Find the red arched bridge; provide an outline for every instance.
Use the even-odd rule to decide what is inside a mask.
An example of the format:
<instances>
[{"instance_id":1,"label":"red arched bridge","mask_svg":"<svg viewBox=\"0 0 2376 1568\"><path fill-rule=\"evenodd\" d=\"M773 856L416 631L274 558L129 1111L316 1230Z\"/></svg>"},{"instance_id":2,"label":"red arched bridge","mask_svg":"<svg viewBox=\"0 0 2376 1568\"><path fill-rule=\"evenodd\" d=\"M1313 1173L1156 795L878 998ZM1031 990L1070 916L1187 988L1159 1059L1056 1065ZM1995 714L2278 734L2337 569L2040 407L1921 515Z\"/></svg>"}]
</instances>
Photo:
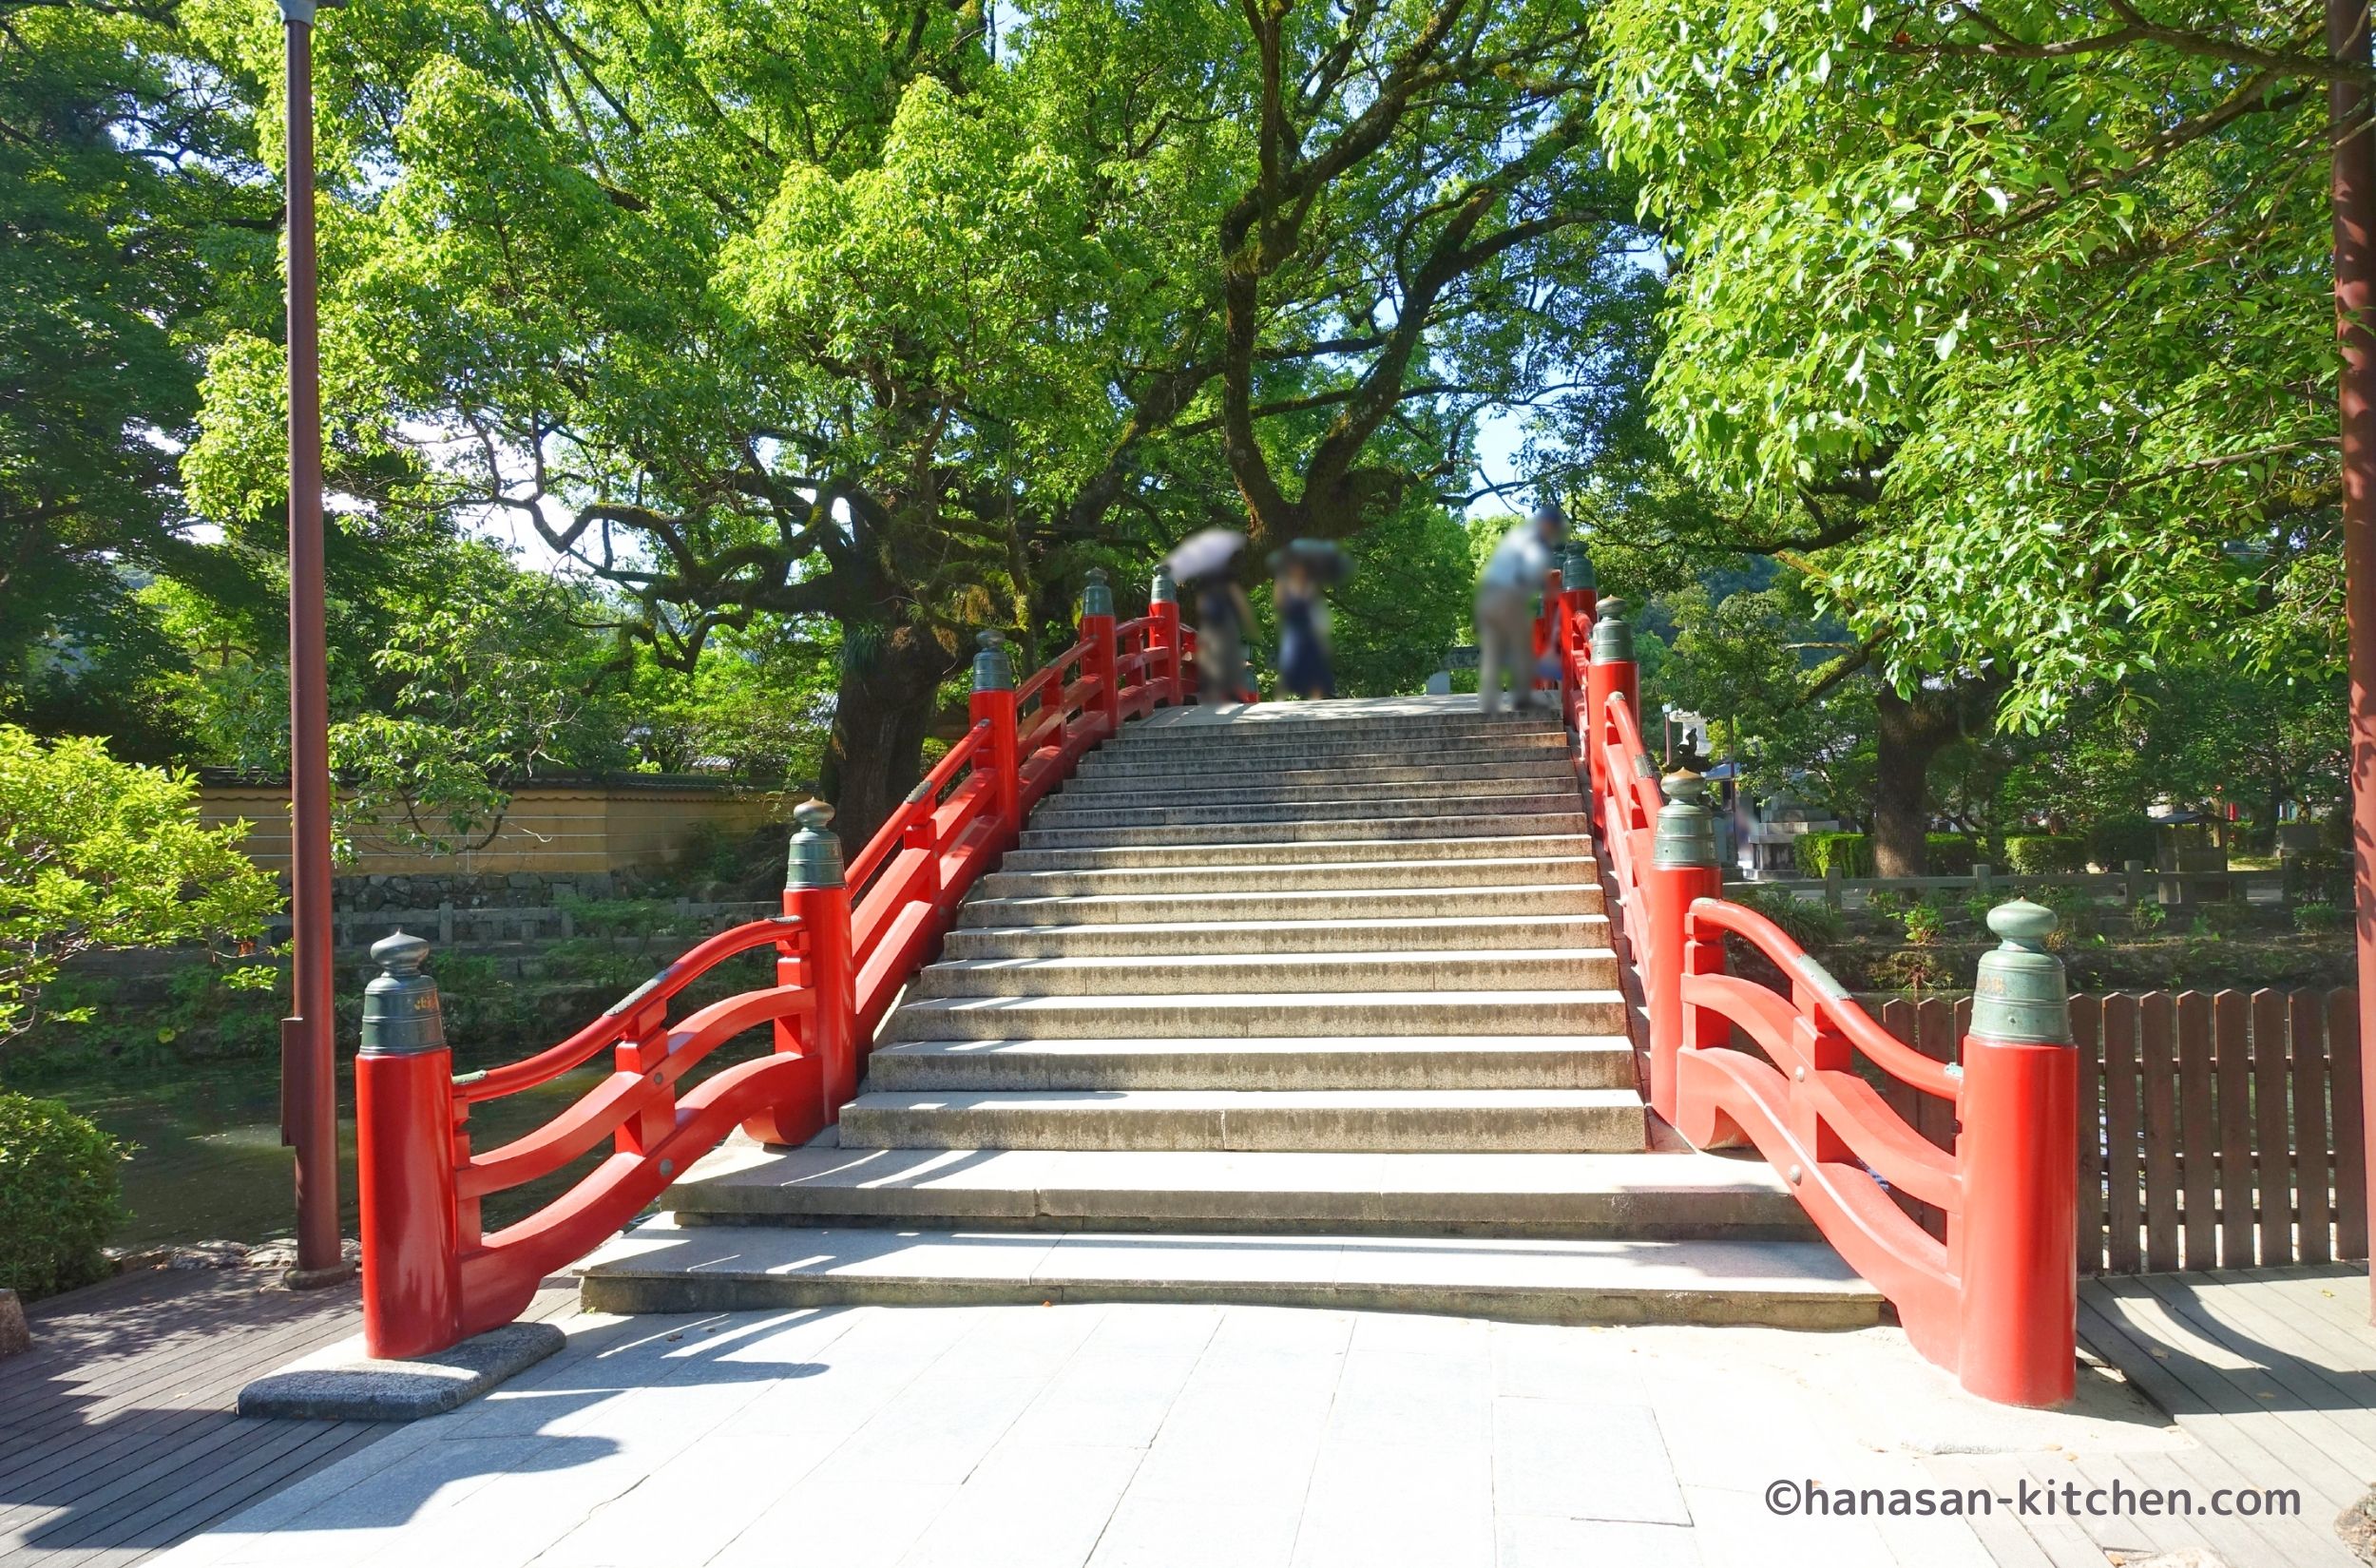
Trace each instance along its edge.
<instances>
[{"instance_id":1,"label":"red arched bridge","mask_svg":"<svg viewBox=\"0 0 2376 1568\"><path fill-rule=\"evenodd\" d=\"M1869 1323L1885 1297L1918 1348L1986 1398L2040 1405L2069 1397L2074 1378L2077 1078L2059 965L2039 947L2052 918L2025 905L2000 908L1958 1066L1902 1045L1772 921L1722 898L1710 818L1688 774L1660 782L1641 738L1630 631L1574 553L1547 591L1537 638L1556 675L1557 720L1480 717L1440 699L1184 711L1195 642L1162 580L1145 617L1118 622L1100 573L1084 594L1077 642L1018 683L993 633L976 660L970 727L847 867L823 807L801 808L781 914L711 936L565 1042L520 1062L454 1076L417 940L383 942L357 1066L366 1341L376 1356L428 1353L512 1320L546 1275L594 1252L664 1193L683 1216L719 1223L966 1225L1039 1235L1037 1257L1084 1230L1122 1233L1060 1285L1067 1299L1218 1296L1615 1319ZM633 1258L588 1273L588 1302L753 1305L861 1291L910 1300L916 1281L750 1263L756 1231L702 1252L703 1226L628 1234L693 1258L666 1278ZM546 1126L497 1148L472 1147L470 1108L549 1081L609 1052L613 1071ZM1258 1269L1163 1271L1165 1226L1279 1243ZM530 1217L488 1233L480 1203L608 1147L592 1172ZM672 1017L688 985L729 957L773 949L776 983ZM1959 1123L1951 1150L1919 1134L1882 1087L1945 1100ZM1017 1265L970 1288L1037 1300L1054 1276ZM744 1040L772 1047L680 1090L694 1065ZM706 1183L691 1168L729 1142L744 1157ZM1463 1294L1463 1269L1506 1272ZM1943 1239L1908 1211L1944 1214Z\"/></svg>"}]
</instances>

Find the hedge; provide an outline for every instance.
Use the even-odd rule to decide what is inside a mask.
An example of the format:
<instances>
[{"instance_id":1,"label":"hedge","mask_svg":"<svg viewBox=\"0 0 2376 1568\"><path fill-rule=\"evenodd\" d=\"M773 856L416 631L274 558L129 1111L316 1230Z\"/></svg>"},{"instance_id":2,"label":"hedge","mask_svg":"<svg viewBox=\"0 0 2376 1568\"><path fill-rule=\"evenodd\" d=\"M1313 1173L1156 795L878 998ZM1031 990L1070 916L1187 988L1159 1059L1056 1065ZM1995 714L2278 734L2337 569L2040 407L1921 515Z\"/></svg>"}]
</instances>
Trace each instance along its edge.
<instances>
[{"instance_id":1,"label":"hedge","mask_svg":"<svg viewBox=\"0 0 2376 1568\"><path fill-rule=\"evenodd\" d=\"M100 1279L107 1271L103 1246L125 1214L121 1203L120 1165L126 1152L121 1144L62 1103L0 1091L0 1285L31 1299Z\"/></svg>"},{"instance_id":2,"label":"hedge","mask_svg":"<svg viewBox=\"0 0 2376 1568\"><path fill-rule=\"evenodd\" d=\"M1870 876L1870 855L1868 835L1859 832L1824 832L1802 834L1795 840L1796 858L1800 869L1811 876L1824 877L1836 863L1841 877L1857 878Z\"/></svg>"},{"instance_id":3,"label":"hedge","mask_svg":"<svg viewBox=\"0 0 2376 1568\"><path fill-rule=\"evenodd\" d=\"M1979 845L1964 834L1933 832L1926 835L1926 875L1969 875L1979 859Z\"/></svg>"},{"instance_id":4,"label":"hedge","mask_svg":"<svg viewBox=\"0 0 2376 1568\"><path fill-rule=\"evenodd\" d=\"M2137 860L2152 865L2156 854L2156 833L2152 823L2144 815L2125 815L2106 818L2092 825L2086 834L2088 860L2109 871L2122 870L2128 860Z\"/></svg>"},{"instance_id":5,"label":"hedge","mask_svg":"<svg viewBox=\"0 0 2376 1568\"><path fill-rule=\"evenodd\" d=\"M1844 880L1875 877L1869 835L1859 832L1831 832L1804 833L1796 841L1796 855L1800 870L1810 876L1824 877L1835 863ZM1926 835L1927 874L1950 876L1970 874L1977 859L1977 845L1964 834L1932 832Z\"/></svg>"},{"instance_id":6,"label":"hedge","mask_svg":"<svg viewBox=\"0 0 2376 1568\"><path fill-rule=\"evenodd\" d=\"M2080 871L2085 869L2088 858L2087 842L2076 835L2038 834L2007 837L2004 842L2009 870L2018 875L2042 875Z\"/></svg>"}]
</instances>

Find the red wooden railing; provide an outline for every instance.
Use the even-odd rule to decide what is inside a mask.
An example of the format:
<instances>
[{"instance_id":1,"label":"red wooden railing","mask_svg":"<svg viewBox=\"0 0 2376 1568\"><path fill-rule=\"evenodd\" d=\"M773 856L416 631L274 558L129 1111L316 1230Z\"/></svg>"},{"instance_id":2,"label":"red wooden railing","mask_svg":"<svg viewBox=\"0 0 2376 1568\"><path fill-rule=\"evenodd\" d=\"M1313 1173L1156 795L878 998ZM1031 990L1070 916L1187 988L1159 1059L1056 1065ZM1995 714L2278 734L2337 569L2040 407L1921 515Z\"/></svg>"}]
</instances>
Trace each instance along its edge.
<instances>
[{"instance_id":1,"label":"red wooden railing","mask_svg":"<svg viewBox=\"0 0 2376 1568\"><path fill-rule=\"evenodd\" d=\"M975 665L970 726L844 869L824 805L799 807L781 914L709 937L567 1040L523 1061L455 1078L418 938L396 936L374 947L388 971L370 986L356 1076L365 1337L373 1356L428 1354L516 1318L545 1275L591 1251L738 1126L772 1143L800 1143L829 1124L856 1091L864 1048L901 986L932 954L964 893L1013 841L1025 813L1125 720L1186 699L1194 643L1161 578L1149 615L1117 625L1102 572L1091 572L1075 643L1017 687L997 633L985 633ZM543 1084L607 1052L614 1070L549 1123L499 1148L472 1151L469 1108ZM613 1152L560 1196L514 1225L482 1233L481 1201L560 1170L607 1140ZM705 1005L671 1023L670 1003L720 962L766 947L777 952L776 985ZM766 1024L774 1051L723 1069L680 1095L678 1082L719 1048Z\"/></svg>"},{"instance_id":2,"label":"red wooden railing","mask_svg":"<svg viewBox=\"0 0 2376 1568\"><path fill-rule=\"evenodd\" d=\"M1983 961L1974 1023L1957 1065L1941 1063L1897 1041L1772 920L1722 898L1710 822L1691 774L1660 783L1640 735L1632 644L1616 600L1595 607L1590 588L1566 589L1555 577L1538 630L1538 647L1557 650L1558 689L1579 736L1579 767L1615 891L1623 947L1642 980L1653 1106L1698 1148L1751 1144L1778 1169L1828 1241L1894 1305L1915 1347L1975 1392L2002 1402L2048 1405L2071 1397L2075 1372L2077 1075L2058 966L2036 948L2052 917L2026 905L1992 916L2007 947ZM1945 1103L1959 1122L1952 1152L1939 1148L1885 1100L1868 1072ZM1785 979L1781 989L1726 972L1726 938L1747 945ZM1945 1213L1944 1242L1890 1198L1891 1187Z\"/></svg>"}]
</instances>

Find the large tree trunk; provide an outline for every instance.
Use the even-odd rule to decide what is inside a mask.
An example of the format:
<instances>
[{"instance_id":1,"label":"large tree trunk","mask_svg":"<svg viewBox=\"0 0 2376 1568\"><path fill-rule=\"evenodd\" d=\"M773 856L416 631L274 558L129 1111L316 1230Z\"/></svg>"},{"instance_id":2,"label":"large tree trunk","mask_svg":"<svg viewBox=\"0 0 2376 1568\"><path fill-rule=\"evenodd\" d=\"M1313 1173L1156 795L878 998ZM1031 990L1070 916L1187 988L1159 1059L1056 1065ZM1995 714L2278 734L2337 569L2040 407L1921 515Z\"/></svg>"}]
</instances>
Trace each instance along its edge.
<instances>
[{"instance_id":1,"label":"large tree trunk","mask_svg":"<svg viewBox=\"0 0 2376 1568\"><path fill-rule=\"evenodd\" d=\"M1875 876L1910 877L1926 875L1930 767L1939 753L1966 731L1987 722L2002 685L1992 677L1942 688L1922 688L1908 700L1885 681L1876 684L1876 762L1871 836Z\"/></svg>"},{"instance_id":2,"label":"large tree trunk","mask_svg":"<svg viewBox=\"0 0 2376 1568\"><path fill-rule=\"evenodd\" d=\"M823 766L822 789L836 808L835 827L847 855L856 853L920 779L922 745L933 717L939 685L958 665L954 643L916 626L899 625L870 638L854 627L847 631L834 727Z\"/></svg>"},{"instance_id":3,"label":"large tree trunk","mask_svg":"<svg viewBox=\"0 0 2376 1568\"><path fill-rule=\"evenodd\" d=\"M1920 709L1884 683L1877 690L1876 760L1871 834L1874 874L1883 877L1910 877L1924 875L1926 862L1928 775L1930 763L1948 737L1932 736L1921 719Z\"/></svg>"}]
</instances>

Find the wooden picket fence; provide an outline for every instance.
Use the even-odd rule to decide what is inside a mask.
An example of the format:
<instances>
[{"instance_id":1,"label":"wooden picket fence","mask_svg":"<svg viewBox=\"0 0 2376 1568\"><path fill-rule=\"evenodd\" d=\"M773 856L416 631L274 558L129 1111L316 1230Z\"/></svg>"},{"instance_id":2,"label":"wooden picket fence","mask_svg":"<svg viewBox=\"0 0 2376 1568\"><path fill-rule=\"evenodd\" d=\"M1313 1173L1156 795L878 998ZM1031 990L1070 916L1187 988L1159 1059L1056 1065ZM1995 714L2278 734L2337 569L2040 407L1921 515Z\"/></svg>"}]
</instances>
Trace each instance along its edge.
<instances>
[{"instance_id":1,"label":"wooden picket fence","mask_svg":"<svg viewBox=\"0 0 2376 1568\"><path fill-rule=\"evenodd\" d=\"M2073 998L2073 1031L2079 1054L2079 1261L2082 1272L2167 1272L2363 1259L2368 1255L2356 991L2340 989L2128 993ZM1885 1003L1874 1011L1886 1029L1935 1060L1955 1061L1968 1019L1969 1000ZM1896 1109L1942 1148L1953 1146L1954 1121L1945 1103L1891 1082L1880 1087ZM1942 1215L1899 1194L1900 1204L1943 1234Z\"/></svg>"}]
</instances>

